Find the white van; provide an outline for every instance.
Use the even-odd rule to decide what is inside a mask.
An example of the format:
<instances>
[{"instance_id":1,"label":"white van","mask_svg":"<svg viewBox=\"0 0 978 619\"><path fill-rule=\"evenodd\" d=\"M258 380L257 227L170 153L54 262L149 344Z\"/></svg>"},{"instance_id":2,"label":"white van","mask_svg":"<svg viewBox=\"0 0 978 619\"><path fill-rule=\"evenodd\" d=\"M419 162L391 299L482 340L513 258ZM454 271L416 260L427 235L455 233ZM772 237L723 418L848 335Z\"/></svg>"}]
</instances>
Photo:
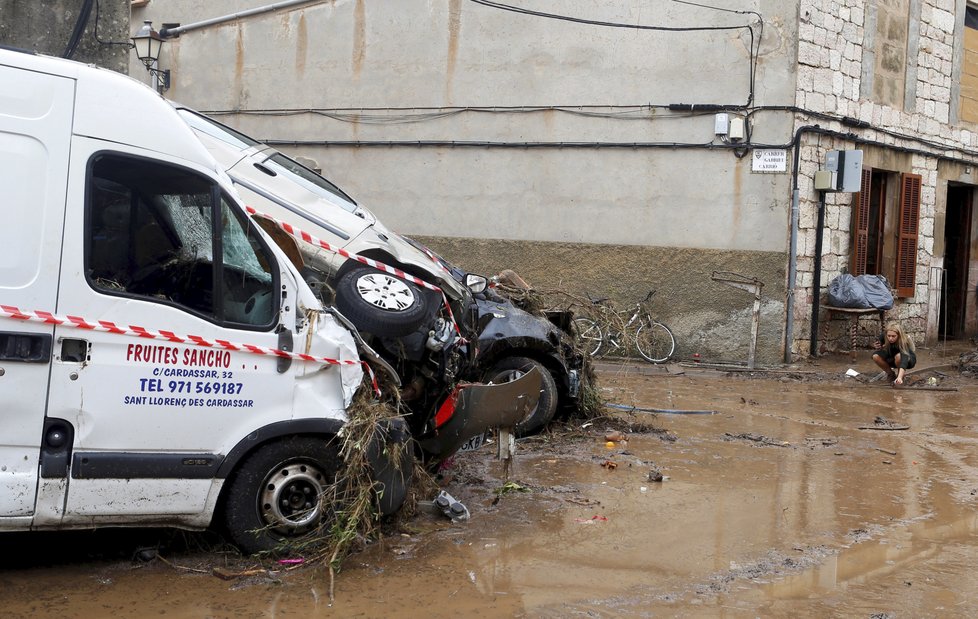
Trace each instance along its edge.
<instances>
[{"instance_id":1,"label":"white van","mask_svg":"<svg viewBox=\"0 0 978 619\"><path fill-rule=\"evenodd\" d=\"M245 214L228 178L169 104L146 86L108 70L0 48L0 247L7 253L0 265L0 400L5 415L0 430L0 530L86 528L107 525L169 525L198 530L219 523L245 551L265 550L315 527L323 513L321 495L341 466L337 440L355 391L364 387L365 358L380 372L385 368L343 319L324 308L284 254ZM466 400L493 406L503 426L528 405L526 383L517 388L492 387L492 395L466 390L440 426L453 429L434 438L453 446L485 429L464 423ZM393 512L402 503L408 482L384 454L396 452L379 443L371 447L381 512ZM376 435L389 444L409 438L405 423L396 419Z\"/></svg>"}]
</instances>

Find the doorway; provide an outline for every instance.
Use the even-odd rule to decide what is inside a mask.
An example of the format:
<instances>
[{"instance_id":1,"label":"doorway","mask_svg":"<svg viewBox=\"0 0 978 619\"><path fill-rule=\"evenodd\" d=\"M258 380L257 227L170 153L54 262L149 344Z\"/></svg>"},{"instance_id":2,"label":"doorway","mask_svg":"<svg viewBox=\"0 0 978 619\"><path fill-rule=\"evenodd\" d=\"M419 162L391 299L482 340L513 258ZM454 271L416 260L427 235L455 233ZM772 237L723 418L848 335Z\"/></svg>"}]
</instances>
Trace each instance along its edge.
<instances>
[{"instance_id":1,"label":"doorway","mask_svg":"<svg viewBox=\"0 0 978 619\"><path fill-rule=\"evenodd\" d=\"M947 194L944 246L944 284L942 288L939 324L939 336L943 339L957 339L965 337L965 331L968 284L968 269L970 256L971 232L971 207L973 195L973 187L949 184Z\"/></svg>"}]
</instances>

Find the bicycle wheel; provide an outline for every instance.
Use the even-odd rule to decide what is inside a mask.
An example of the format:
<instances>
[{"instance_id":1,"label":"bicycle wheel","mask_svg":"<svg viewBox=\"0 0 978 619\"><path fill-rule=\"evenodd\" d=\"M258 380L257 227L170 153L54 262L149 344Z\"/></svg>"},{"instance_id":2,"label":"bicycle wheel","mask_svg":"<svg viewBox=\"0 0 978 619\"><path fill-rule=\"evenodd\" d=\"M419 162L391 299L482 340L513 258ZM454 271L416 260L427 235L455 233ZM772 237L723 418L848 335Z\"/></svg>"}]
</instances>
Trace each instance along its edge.
<instances>
[{"instance_id":1,"label":"bicycle wheel","mask_svg":"<svg viewBox=\"0 0 978 619\"><path fill-rule=\"evenodd\" d=\"M573 319L573 324L576 335L576 340L587 355L594 357L599 353L603 343L603 336L600 327L595 321L588 318L581 317Z\"/></svg>"},{"instance_id":2,"label":"bicycle wheel","mask_svg":"<svg viewBox=\"0 0 978 619\"><path fill-rule=\"evenodd\" d=\"M671 357L675 349L675 339L670 329L664 324L654 321L650 321L640 326L635 335L636 348L643 358L652 363L663 363Z\"/></svg>"}]
</instances>

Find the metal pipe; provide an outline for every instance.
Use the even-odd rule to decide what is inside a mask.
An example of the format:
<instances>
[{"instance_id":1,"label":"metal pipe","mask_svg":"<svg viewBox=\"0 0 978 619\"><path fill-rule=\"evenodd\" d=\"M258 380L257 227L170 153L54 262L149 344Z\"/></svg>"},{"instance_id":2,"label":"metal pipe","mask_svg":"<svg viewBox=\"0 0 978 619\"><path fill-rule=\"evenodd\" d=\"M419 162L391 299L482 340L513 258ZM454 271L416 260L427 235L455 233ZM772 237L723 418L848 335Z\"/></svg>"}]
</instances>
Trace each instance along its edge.
<instances>
[{"instance_id":1,"label":"metal pipe","mask_svg":"<svg viewBox=\"0 0 978 619\"><path fill-rule=\"evenodd\" d=\"M786 296L786 325L784 359L785 363L791 363L791 350L793 339L793 311L797 272L797 243L799 216L799 179L800 157L800 143L802 134L806 132L826 132L818 125L805 125L797 129L792 143L793 153L792 188L792 201L790 219L789 264L789 269Z\"/></svg>"},{"instance_id":2,"label":"metal pipe","mask_svg":"<svg viewBox=\"0 0 978 619\"><path fill-rule=\"evenodd\" d=\"M277 10L305 4L322 3L326 0L285 0L273 4L246 10L223 16L179 26L174 28L163 28L159 33L161 37L166 38L174 37L189 31L242 18L265 13L272 12Z\"/></svg>"},{"instance_id":3,"label":"metal pipe","mask_svg":"<svg viewBox=\"0 0 978 619\"><path fill-rule=\"evenodd\" d=\"M825 192L821 190L817 216L816 231L816 239L814 251L813 278L812 288L813 292L810 337L810 356L814 357L817 353L818 314L820 307L820 287L821 265L825 211Z\"/></svg>"},{"instance_id":4,"label":"metal pipe","mask_svg":"<svg viewBox=\"0 0 978 619\"><path fill-rule=\"evenodd\" d=\"M786 294L786 340L783 361L787 364L791 363L791 351L793 339L793 331L794 325L793 312L795 289L797 274L797 234L799 219L799 189L795 186L792 192L792 199L790 219L789 265L788 272L788 284ZM796 173L796 183L797 181L797 170Z\"/></svg>"}]
</instances>

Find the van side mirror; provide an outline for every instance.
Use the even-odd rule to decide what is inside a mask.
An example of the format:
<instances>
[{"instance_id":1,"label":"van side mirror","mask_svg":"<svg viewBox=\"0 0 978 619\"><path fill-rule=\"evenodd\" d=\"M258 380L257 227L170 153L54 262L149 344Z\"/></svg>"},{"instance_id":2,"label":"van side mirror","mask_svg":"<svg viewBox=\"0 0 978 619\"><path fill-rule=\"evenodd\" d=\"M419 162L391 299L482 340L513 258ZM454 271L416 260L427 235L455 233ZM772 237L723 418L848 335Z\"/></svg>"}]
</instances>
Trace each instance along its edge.
<instances>
[{"instance_id":1,"label":"van side mirror","mask_svg":"<svg viewBox=\"0 0 978 619\"><path fill-rule=\"evenodd\" d=\"M478 294L485 291L488 286L488 278L484 276L470 273L465 275L464 280L464 285L474 294Z\"/></svg>"}]
</instances>

